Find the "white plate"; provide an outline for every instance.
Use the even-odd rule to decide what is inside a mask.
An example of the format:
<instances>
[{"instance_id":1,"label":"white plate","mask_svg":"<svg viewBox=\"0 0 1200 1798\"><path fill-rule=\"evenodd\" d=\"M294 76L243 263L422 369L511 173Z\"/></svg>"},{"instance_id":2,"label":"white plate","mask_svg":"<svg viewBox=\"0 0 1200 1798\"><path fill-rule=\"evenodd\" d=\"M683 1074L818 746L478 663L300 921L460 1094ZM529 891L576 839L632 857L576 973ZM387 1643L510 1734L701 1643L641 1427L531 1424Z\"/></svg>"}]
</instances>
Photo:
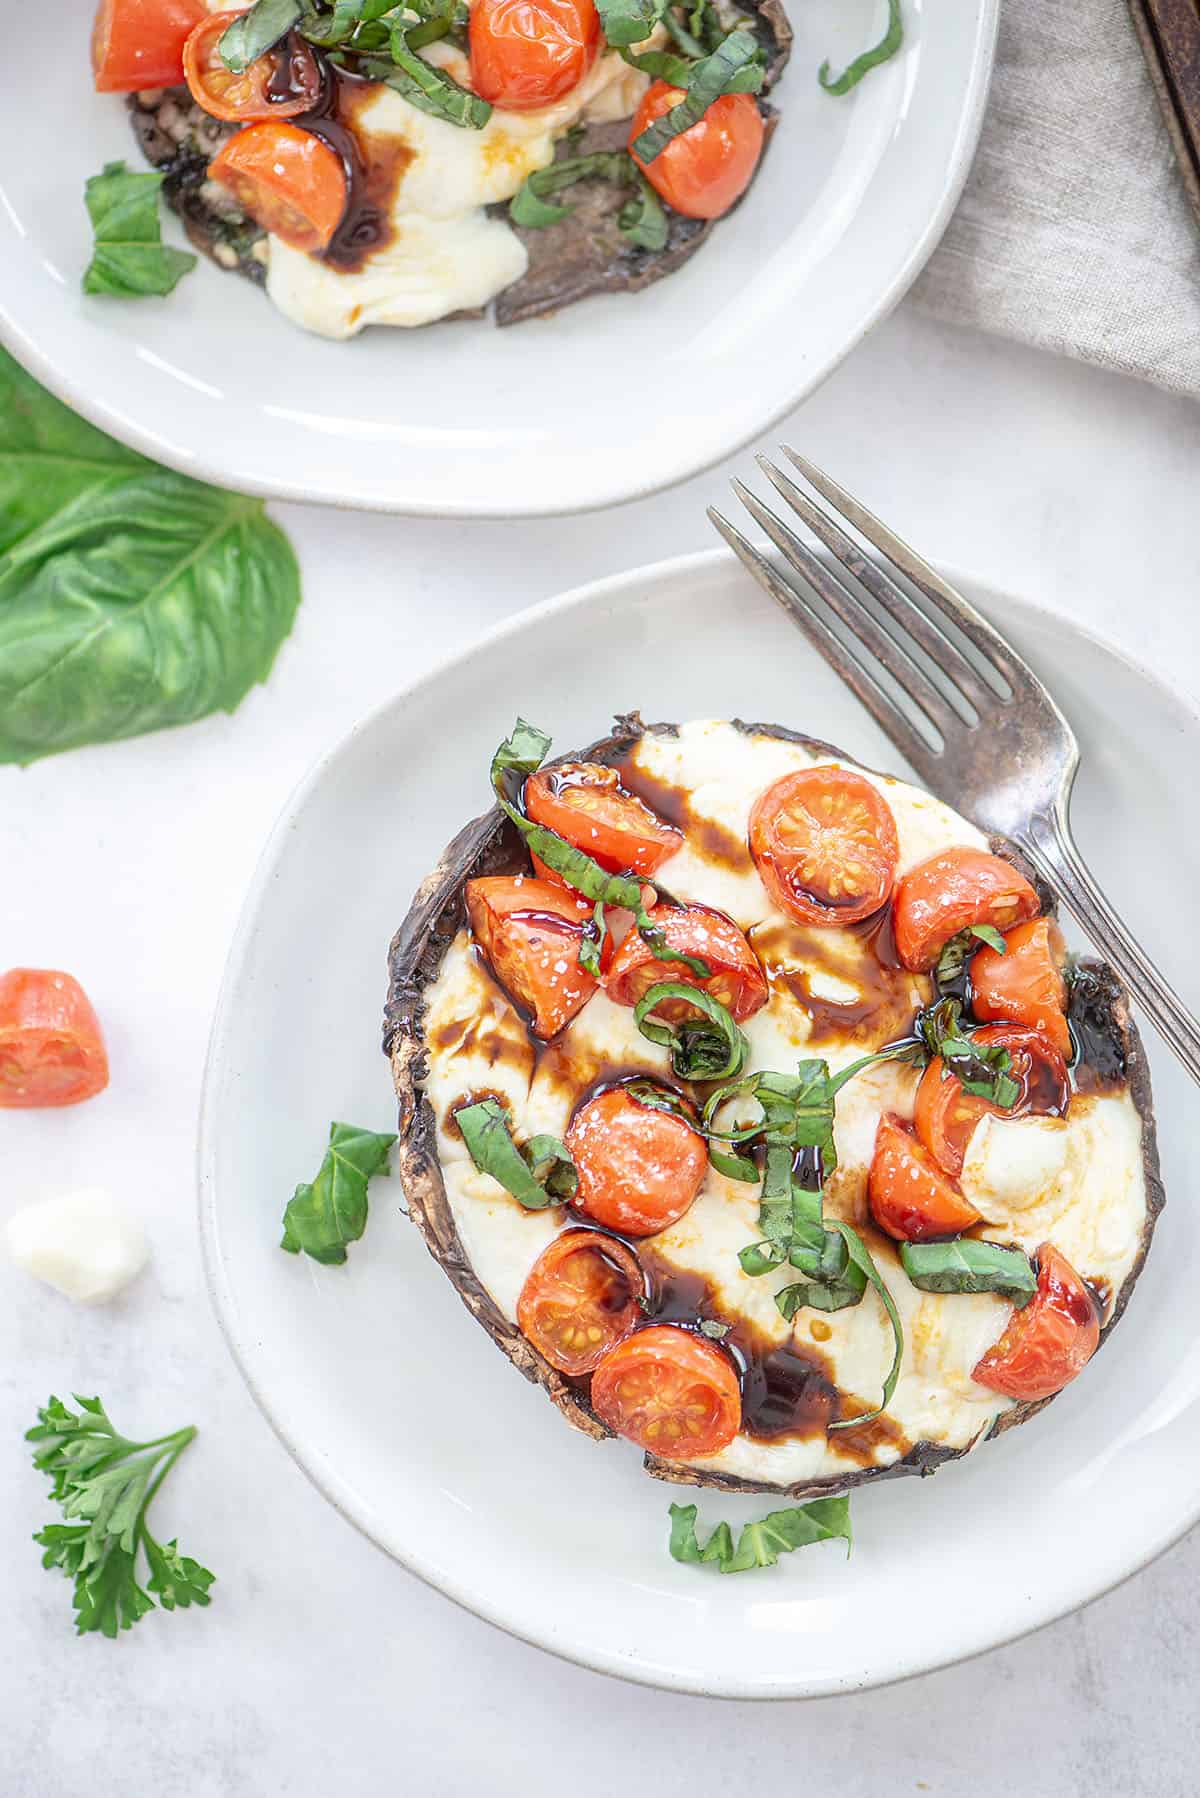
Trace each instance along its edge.
<instances>
[{"instance_id":1,"label":"white plate","mask_svg":"<svg viewBox=\"0 0 1200 1798\"><path fill-rule=\"evenodd\" d=\"M235 1354L260 1404L299 1463L342 1512L405 1565L481 1615L546 1648L604 1671L687 1691L751 1697L826 1694L916 1673L1004 1642L1092 1598L1163 1550L1200 1515L1200 1464L1196 1452L1200 1364L1194 1322L1200 1263L1194 1090L1153 1043L1168 1208L1130 1309L1095 1365L1043 1415L927 1481L899 1479L854 1496L856 1547L848 1565L834 1546L804 1552L765 1572L733 1577L676 1565L666 1556L667 1506L679 1491L647 1479L631 1446L584 1439L496 1353L400 1211L400 1189L376 1182L369 1229L344 1268L323 1269L278 1251L279 1217L294 1183L315 1171L330 1118L386 1128L395 1108L379 1042L387 946L417 884L460 823L484 808L488 757L519 708L568 748L602 735L612 713L639 706L648 719L740 715L785 723L834 741L872 765L898 765L865 713L733 561L717 551L607 580L526 613L376 712L317 768L290 803L265 852L232 952L214 1030L201 1125L201 1217L212 1294ZM1200 759L1200 720L1151 677L1069 625L1014 601L982 600L1049 682L1078 729L1085 756L1077 809L1080 842L1148 945L1181 977L1193 966L1194 894L1200 887L1200 804L1176 773ZM701 1494L702 1518L743 1518L771 1503Z\"/></svg>"},{"instance_id":2,"label":"white plate","mask_svg":"<svg viewBox=\"0 0 1200 1798\"><path fill-rule=\"evenodd\" d=\"M33 4L6 8L0 173L0 337L42 382L89 419L159 460L208 479L267 496L436 515L522 516L574 511L619 502L675 483L728 455L807 395L904 293L944 230L974 152L989 79L999 0L907 0L908 48L841 101L820 93L815 69L873 40L885 12L883 0L792 0L797 45L778 100L786 116L750 198L684 269L642 294L594 298L551 319L502 330L467 321L415 331L375 330L344 346L307 336L288 325L256 288L204 261L166 301L85 298L78 283L90 253L84 179L115 157L143 167L120 97L93 95L87 49L92 0L76 0L55 23L56 104L41 82L17 74L45 67L45 11Z\"/></svg>"}]
</instances>

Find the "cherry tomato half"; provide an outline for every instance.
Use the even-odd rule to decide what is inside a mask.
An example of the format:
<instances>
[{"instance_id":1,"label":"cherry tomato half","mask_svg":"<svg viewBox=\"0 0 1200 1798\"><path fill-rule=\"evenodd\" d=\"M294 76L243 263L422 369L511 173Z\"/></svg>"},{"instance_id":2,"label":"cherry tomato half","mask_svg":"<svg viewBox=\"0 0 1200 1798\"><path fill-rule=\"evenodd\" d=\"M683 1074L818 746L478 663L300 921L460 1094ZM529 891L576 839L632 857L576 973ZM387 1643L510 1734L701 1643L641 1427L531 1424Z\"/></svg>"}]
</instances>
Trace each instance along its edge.
<instances>
[{"instance_id":1,"label":"cherry tomato half","mask_svg":"<svg viewBox=\"0 0 1200 1798\"><path fill-rule=\"evenodd\" d=\"M985 945L971 959L969 970L974 1014L981 1020L1007 1019L1043 1033L1062 1058L1071 1056L1071 1038L1066 1016L1066 990L1061 971L1062 937L1053 922L1043 917L1028 921L1005 934L1006 951L1002 954Z\"/></svg>"},{"instance_id":2,"label":"cherry tomato half","mask_svg":"<svg viewBox=\"0 0 1200 1798\"><path fill-rule=\"evenodd\" d=\"M760 878L774 902L802 922L837 926L857 922L880 908L891 896L900 851L893 814L877 788L859 774L835 767L819 766L783 776L758 797L749 816L749 844Z\"/></svg>"},{"instance_id":3,"label":"cherry tomato half","mask_svg":"<svg viewBox=\"0 0 1200 1798\"><path fill-rule=\"evenodd\" d=\"M184 79L184 48L190 32L209 15L203 0L100 0L94 23L91 47L95 90L102 92L131 92L179 85Z\"/></svg>"},{"instance_id":4,"label":"cherry tomato half","mask_svg":"<svg viewBox=\"0 0 1200 1798\"><path fill-rule=\"evenodd\" d=\"M984 1098L964 1091L958 1078L947 1070L941 1058L937 1057L929 1063L918 1086L916 1097L914 1123L917 1136L941 1168L954 1179L961 1173L967 1146L973 1131L984 1115L997 1109Z\"/></svg>"},{"instance_id":5,"label":"cherry tomato half","mask_svg":"<svg viewBox=\"0 0 1200 1798\"><path fill-rule=\"evenodd\" d=\"M887 1113L880 1119L868 1182L868 1198L872 1215L881 1229L898 1240L917 1241L958 1234L980 1220L980 1214L958 1193L926 1148L900 1119Z\"/></svg>"},{"instance_id":6,"label":"cherry tomato half","mask_svg":"<svg viewBox=\"0 0 1200 1798\"><path fill-rule=\"evenodd\" d=\"M221 120L241 122L287 118L312 110L322 90L322 70L310 45L298 36L254 59L241 74L229 69L218 53L218 42L240 12L230 11L210 15L191 32L184 49L184 75L193 98L207 113ZM275 97L273 86L281 72L287 72L286 88Z\"/></svg>"},{"instance_id":7,"label":"cherry tomato half","mask_svg":"<svg viewBox=\"0 0 1200 1798\"><path fill-rule=\"evenodd\" d=\"M656 984L673 981L705 989L727 1008L738 1023L755 1014L769 999L769 988L753 950L741 930L723 914L701 906L676 907L658 905L648 915L672 949L703 959L713 972L704 979L682 962L661 961L639 933L631 930L616 953L605 985L609 997L617 1004L633 1006ZM663 1018L687 1017L690 1009L683 1001L667 1001L662 1008Z\"/></svg>"},{"instance_id":8,"label":"cherry tomato half","mask_svg":"<svg viewBox=\"0 0 1200 1798\"><path fill-rule=\"evenodd\" d=\"M893 919L896 947L904 967L914 971L929 971L949 939L971 924L989 924L1002 932L1038 914L1041 908L1037 893L1025 876L1006 860L984 851L959 846L929 857L903 877L895 889Z\"/></svg>"},{"instance_id":9,"label":"cherry tomato half","mask_svg":"<svg viewBox=\"0 0 1200 1798\"><path fill-rule=\"evenodd\" d=\"M729 1356L711 1341L671 1325L656 1325L639 1330L612 1349L599 1364L592 1381L591 1402L598 1416L615 1432L632 1440L645 1450L668 1459L683 1460L718 1452L733 1440L741 1423L741 1399L737 1376Z\"/></svg>"},{"instance_id":10,"label":"cherry tomato half","mask_svg":"<svg viewBox=\"0 0 1200 1798\"><path fill-rule=\"evenodd\" d=\"M1004 1110L982 1096L964 1092L958 1077L947 1069L940 1056L929 1063L917 1089L914 1120L917 1135L943 1170L956 1179L961 1172L970 1138L984 1114L1012 1117L1026 1114L1063 1115L1069 1106L1070 1091L1065 1061L1046 1036L1036 1030L1015 1026L988 1025L974 1033L980 1044L1006 1047L1010 1056L1009 1076L1017 1082L1020 1094L1012 1106Z\"/></svg>"},{"instance_id":11,"label":"cherry tomato half","mask_svg":"<svg viewBox=\"0 0 1200 1798\"><path fill-rule=\"evenodd\" d=\"M609 1350L636 1328L644 1316L639 1300L645 1285L635 1254L616 1239L591 1230L569 1228L556 1236L535 1262L518 1298L517 1321L524 1335L550 1365L573 1378L592 1372Z\"/></svg>"},{"instance_id":12,"label":"cherry tomato half","mask_svg":"<svg viewBox=\"0 0 1200 1798\"><path fill-rule=\"evenodd\" d=\"M711 219L724 215L747 189L761 155L765 136L763 118L752 94L737 94L720 96L697 123L669 142L656 158L646 163L633 156L654 188L675 211L692 218ZM684 91L656 80L644 96L633 118L628 140L629 148L649 125L684 99Z\"/></svg>"},{"instance_id":13,"label":"cherry tomato half","mask_svg":"<svg viewBox=\"0 0 1200 1798\"><path fill-rule=\"evenodd\" d=\"M315 252L327 248L342 219L347 201L347 179L341 158L322 139L290 123L275 120L251 124L228 139L209 167L209 175L229 188L243 210L268 231L298 251Z\"/></svg>"},{"instance_id":14,"label":"cherry tomato half","mask_svg":"<svg viewBox=\"0 0 1200 1798\"><path fill-rule=\"evenodd\" d=\"M566 1145L579 1175L579 1186L572 1205L606 1227L633 1236L648 1235L666 1228L688 1210L699 1190L708 1167L705 1141L681 1116L640 1102L629 1086L616 1086L600 1093L577 1111L567 1131Z\"/></svg>"},{"instance_id":15,"label":"cherry tomato half","mask_svg":"<svg viewBox=\"0 0 1200 1798\"><path fill-rule=\"evenodd\" d=\"M1061 1390L1081 1371L1098 1347L1101 1324L1093 1297L1078 1273L1058 1250L1047 1242L1038 1249L1038 1284L1034 1298L1013 1314L1003 1335L975 1366L972 1376L976 1382L1024 1403L1047 1398Z\"/></svg>"},{"instance_id":16,"label":"cherry tomato half","mask_svg":"<svg viewBox=\"0 0 1200 1798\"><path fill-rule=\"evenodd\" d=\"M617 770L592 763L572 763L533 774L526 782L524 796L527 815L584 851L609 872L629 871L648 876L683 844L682 832L660 820L641 800L621 787Z\"/></svg>"},{"instance_id":17,"label":"cherry tomato half","mask_svg":"<svg viewBox=\"0 0 1200 1798\"><path fill-rule=\"evenodd\" d=\"M593 0L475 0L470 9L469 34L471 85L482 98L514 112L539 109L563 97L585 77L601 46L601 25Z\"/></svg>"},{"instance_id":18,"label":"cherry tomato half","mask_svg":"<svg viewBox=\"0 0 1200 1798\"><path fill-rule=\"evenodd\" d=\"M597 981L578 964L583 928L593 912L590 905L551 883L520 876L492 876L467 881L465 899L471 930L497 979L521 1009L529 1014L534 1034L546 1040L561 1030L597 990Z\"/></svg>"},{"instance_id":19,"label":"cherry tomato half","mask_svg":"<svg viewBox=\"0 0 1200 1798\"><path fill-rule=\"evenodd\" d=\"M59 1107L78 1103L101 1092L110 1080L107 1057L98 1017L77 980L59 970L14 969L0 976L0 1108Z\"/></svg>"}]
</instances>

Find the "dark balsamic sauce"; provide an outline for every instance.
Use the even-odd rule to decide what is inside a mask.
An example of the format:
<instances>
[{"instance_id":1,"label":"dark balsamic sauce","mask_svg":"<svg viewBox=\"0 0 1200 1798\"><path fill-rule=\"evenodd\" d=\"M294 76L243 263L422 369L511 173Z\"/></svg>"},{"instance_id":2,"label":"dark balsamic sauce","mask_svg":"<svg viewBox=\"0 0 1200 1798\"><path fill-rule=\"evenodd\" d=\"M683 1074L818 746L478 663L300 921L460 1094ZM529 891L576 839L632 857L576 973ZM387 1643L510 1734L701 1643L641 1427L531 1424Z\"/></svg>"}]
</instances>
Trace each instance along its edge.
<instances>
[{"instance_id":1,"label":"dark balsamic sauce","mask_svg":"<svg viewBox=\"0 0 1200 1798\"><path fill-rule=\"evenodd\" d=\"M671 783L660 781L637 766L627 757L618 764L620 783L629 792L638 798L664 821L684 833L690 846L706 859L740 873L753 872L753 864L748 844L719 822L693 813L690 792Z\"/></svg>"},{"instance_id":2,"label":"dark balsamic sauce","mask_svg":"<svg viewBox=\"0 0 1200 1798\"><path fill-rule=\"evenodd\" d=\"M1102 976L1085 964L1075 969L1069 984L1068 1016L1077 1058L1073 1070L1075 1086L1078 1092L1100 1094L1114 1091L1127 1084L1127 1068L1118 1033L1112 1027L1112 991Z\"/></svg>"},{"instance_id":3,"label":"dark balsamic sauce","mask_svg":"<svg viewBox=\"0 0 1200 1798\"><path fill-rule=\"evenodd\" d=\"M340 159L346 177L347 197L342 219L320 259L347 273L360 271L369 257L391 241L395 233L390 212L398 183L416 152L398 140L374 140L370 161L365 158L353 126L356 113L375 93L379 85L321 60L325 76L320 97L311 109L293 121L328 145Z\"/></svg>"},{"instance_id":4,"label":"dark balsamic sauce","mask_svg":"<svg viewBox=\"0 0 1200 1798\"><path fill-rule=\"evenodd\" d=\"M785 991L811 1018L810 1040L814 1045L829 1040L857 1042L868 1050L911 1034L915 1012L913 975L900 965L894 949L889 918L886 913L866 921L867 927L851 927L838 935L847 943L855 941L860 951L853 960L830 961L824 931L792 920L772 921L751 930L749 940L773 989ZM857 986L861 997L845 1002L831 1000L813 991L814 976L824 972Z\"/></svg>"}]
</instances>

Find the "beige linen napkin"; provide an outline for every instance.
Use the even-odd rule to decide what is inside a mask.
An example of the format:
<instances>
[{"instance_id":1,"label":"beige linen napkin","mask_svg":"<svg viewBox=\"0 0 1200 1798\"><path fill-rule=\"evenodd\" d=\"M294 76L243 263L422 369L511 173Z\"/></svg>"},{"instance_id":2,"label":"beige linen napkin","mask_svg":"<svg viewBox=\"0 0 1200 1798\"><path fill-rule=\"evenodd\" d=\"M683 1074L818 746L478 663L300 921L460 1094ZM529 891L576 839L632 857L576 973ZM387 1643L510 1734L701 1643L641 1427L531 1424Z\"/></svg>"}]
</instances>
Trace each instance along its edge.
<instances>
[{"instance_id":1,"label":"beige linen napkin","mask_svg":"<svg viewBox=\"0 0 1200 1798\"><path fill-rule=\"evenodd\" d=\"M1187 200L1125 0L1003 0L995 75L978 153L962 199L938 250L912 291L917 306L941 319L990 331L1156 382L1167 389L1200 398L1200 232Z\"/></svg>"}]
</instances>

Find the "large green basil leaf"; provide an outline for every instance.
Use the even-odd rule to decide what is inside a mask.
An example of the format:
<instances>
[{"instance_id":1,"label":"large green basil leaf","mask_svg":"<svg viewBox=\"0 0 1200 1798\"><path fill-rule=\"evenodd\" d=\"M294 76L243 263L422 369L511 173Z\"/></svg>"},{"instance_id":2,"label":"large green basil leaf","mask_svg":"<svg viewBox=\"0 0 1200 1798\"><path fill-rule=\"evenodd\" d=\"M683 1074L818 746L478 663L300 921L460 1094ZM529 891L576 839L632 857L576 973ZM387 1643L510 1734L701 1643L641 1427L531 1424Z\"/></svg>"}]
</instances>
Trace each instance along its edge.
<instances>
[{"instance_id":1,"label":"large green basil leaf","mask_svg":"<svg viewBox=\"0 0 1200 1798\"><path fill-rule=\"evenodd\" d=\"M163 296L170 294L183 276L197 265L197 256L162 243L159 195L165 176L155 171L131 172L123 162L112 162L86 182L85 199L94 234L93 255L82 281L84 293L125 298Z\"/></svg>"},{"instance_id":2,"label":"large green basil leaf","mask_svg":"<svg viewBox=\"0 0 1200 1798\"><path fill-rule=\"evenodd\" d=\"M328 1145L315 1181L298 1185L283 1214L283 1234L280 1246L289 1253L303 1252L322 1264L335 1265L347 1261L346 1245L361 1238L367 1222L369 1180L387 1168L391 1149L397 1139L394 1134L378 1133L336 1121L330 1127Z\"/></svg>"}]
</instances>

